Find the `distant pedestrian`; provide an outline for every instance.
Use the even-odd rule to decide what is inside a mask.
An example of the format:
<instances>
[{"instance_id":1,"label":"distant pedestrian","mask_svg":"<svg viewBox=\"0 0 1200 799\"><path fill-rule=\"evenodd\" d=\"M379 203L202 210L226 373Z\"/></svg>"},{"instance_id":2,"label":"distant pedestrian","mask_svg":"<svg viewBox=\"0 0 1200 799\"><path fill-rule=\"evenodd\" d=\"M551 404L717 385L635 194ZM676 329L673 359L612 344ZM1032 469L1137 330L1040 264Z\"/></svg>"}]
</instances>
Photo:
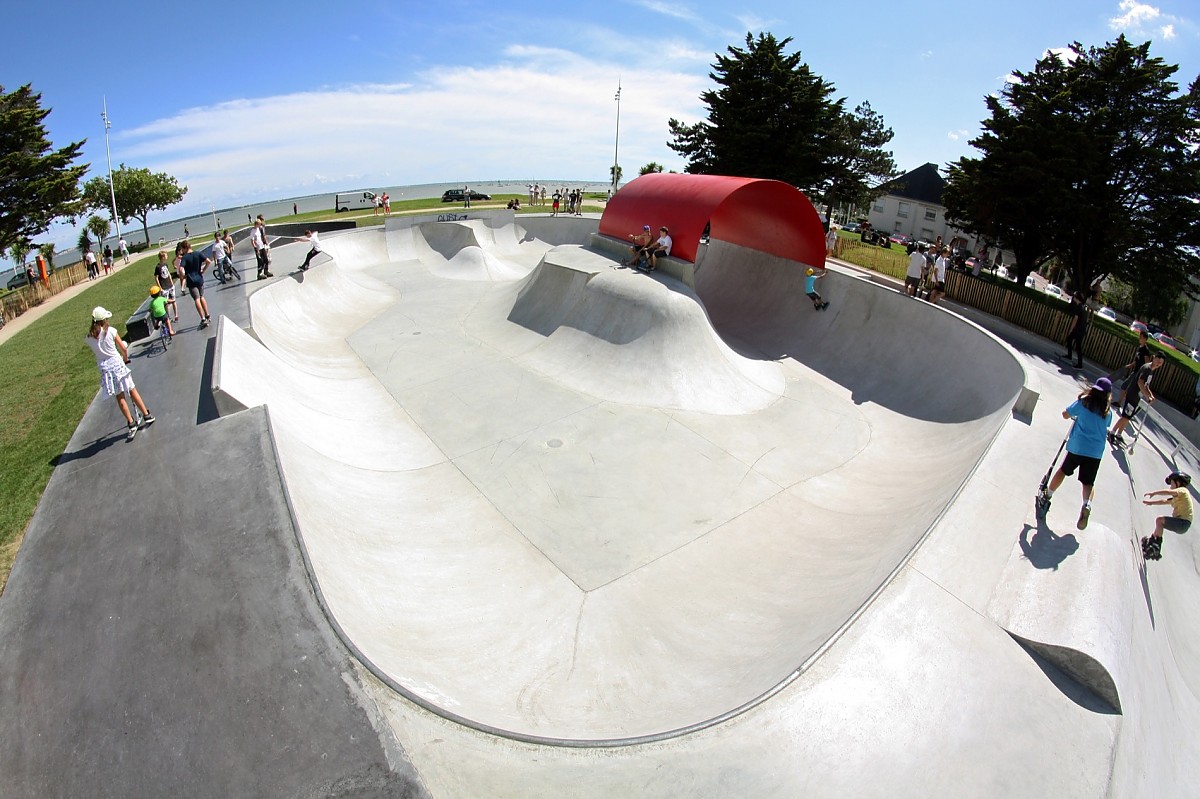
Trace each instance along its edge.
<instances>
[{"instance_id":1,"label":"distant pedestrian","mask_svg":"<svg viewBox=\"0 0 1200 799\"><path fill-rule=\"evenodd\" d=\"M98 278L99 273L96 256L88 247L84 252L84 259L88 274L89 280L94 280Z\"/></svg>"},{"instance_id":2,"label":"distant pedestrian","mask_svg":"<svg viewBox=\"0 0 1200 799\"><path fill-rule=\"evenodd\" d=\"M540 187L539 197L540 195L540 204L544 206L546 203L547 193L547 189L544 185Z\"/></svg>"},{"instance_id":3,"label":"distant pedestrian","mask_svg":"<svg viewBox=\"0 0 1200 799\"><path fill-rule=\"evenodd\" d=\"M1100 378L1061 413L1063 418L1075 420L1066 442L1067 455L1051 479L1040 500L1043 514L1049 509L1051 498L1067 476L1072 475L1078 467L1083 502L1077 522L1077 529L1084 530L1089 521L1096 477L1105 448L1105 435L1112 415L1110 407L1111 382L1106 378Z\"/></svg>"},{"instance_id":4,"label":"distant pedestrian","mask_svg":"<svg viewBox=\"0 0 1200 799\"><path fill-rule=\"evenodd\" d=\"M831 224L825 238L826 244L826 251L827 257L834 257L836 254L836 250L838 239L838 227Z\"/></svg>"},{"instance_id":5,"label":"distant pedestrian","mask_svg":"<svg viewBox=\"0 0 1200 799\"><path fill-rule=\"evenodd\" d=\"M188 226L185 222L184 229L184 237L186 238L190 238L190 231Z\"/></svg>"},{"instance_id":6,"label":"distant pedestrian","mask_svg":"<svg viewBox=\"0 0 1200 799\"><path fill-rule=\"evenodd\" d=\"M905 279L905 291L907 295L916 298L918 295L918 291L927 263L924 244L918 244L917 249L910 254Z\"/></svg>"},{"instance_id":7,"label":"distant pedestrian","mask_svg":"<svg viewBox=\"0 0 1200 799\"><path fill-rule=\"evenodd\" d=\"M391 210L390 205L390 197L388 193L384 191L382 198L383 206L385 215L390 215Z\"/></svg>"},{"instance_id":8,"label":"distant pedestrian","mask_svg":"<svg viewBox=\"0 0 1200 799\"><path fill-rule=\"evenodd\" d=\"M535 194L536 190L535 185L531 184L527 184L527 191L529 203L530 207L535 204Z\"/></svg>"},{"instance_id":9,"label":"distant pedestrian","mask_svg":"<svg viewBox=\"0 0 1200 799\"><path fill-rule=\"evenodd\" d=\"M805 292L813 304L815 310L823 310L827 308L829 303L823 300L821 296L816 290L816 280L825 276L827 270L823 269L817 270L812 267L808 267L805 272L805 281L804 286Z\"/></svg>"},{"instance_id":10,"label":"distant pedestrian","mask_svg":"<svg viewBox=\"0 0 1200 799\"><path fill-rule=\"evenodd\" d=\"M1082 368L1083 364L1082 346L1087 330L1087 309L1084 303L1084 295L1077 291L1072 294L1070 309L1073 319L1065 343L1067 351L1062 357L1070 361L1073 350L1076 356L1075 367Z\"/></svg>"},{"instance_id":11,"label":"distant pedestrian","mask_svg":"<svg viewBox=\"0 0 1200 799\"><path fill-rule=\"evenodd\" d=\"M931 270L930 277L930 284L929 301L934 304L945 294L946 273L950 263L950 252L949 247L943 246L938 253Z\"/></svg>"},{"instance_id":12,"label":"distant pedestrian","mask_svg":"<svg viewBox=\"0 0 1200 799\"><path fill-rule=\"evenodd\" d=\"M103 265L104 273L107 274L111 273L113 269L113 252L110 246L106 244L103 251Z\"/></svg>"},{"instance_id":13,"label":"distant pedestrian","mask_svg":"<svg viewBox=\"0 0 1200 799\"><path fill-rule=\"evenodd\" d=\"M101 306L93 308L91 325L85 341L94 353L100 373L101 387L106 396L115 398L118 406L127 423L127 440L132 440L140 428L154 423L155 419L147 408L134 383L131 372L128 367L130 360L127 347L114 328L109 325L108 320L113 314ZM141 423L135 422L126 399L127 394L141 414Z\"/></svg>"},{"instance_id":14,"label":"distant pedestrian","mask_svg":"<svg viewBox=\"0 0 1200 799\"><path fill-rule=\"evenodd\" d=\"M562 197L559 191L556 190L552 196L552 216L557 216L559 212L560 204Z\"/></svg>"},{"instance_id":15,"label":"distant pedestrian","mask_svg":"<svg viewBox=\"0 0 1200 799\"><path fill-rule=\"evenodd\" d=\"M119 240L119 251L123 259L124 264L128 264L130 261L128 244L125 238L121 237Z\"/></svg>"},{"instance_id":16,"label":"distant pedestrian","mask_svg":"<svg viewBox=\"0 0 1200 799\"><path fill-rule=\"evenodd\" d=\"M463 192L464 200L464 208L471 208L471 192L468 186L464 186Z\"/></svg>"},{"instance_id":17,"label":"distant pedestrian","mask_svg":"<svg viewBox=\"0 0 1200 799\"><path fill-rule=\"evenodd\" d=\"M298 207L296 203L293 203L293 216L298 215Z\"/></svg>"},{"instance_id":18,"label":"distant pedestrian","mask_svg":"<svg viewBox=\"0 0 1200 799\"><path fill-rule=\"evenodd\" d=\"M1186 533L1190 528L1194 514L1193 504L1188 487L1191 479L1189 474L1174 470L1167 477L1165 481L1170 488L1145 493L1143 503L1147 505L1172 505L1172 514L1157 517L1155 529L1151 536L1141 538L1144 558L1148 560L1161 560L1161 548L1164 529L1180 534Z\"/></svg>"}]
</instances>

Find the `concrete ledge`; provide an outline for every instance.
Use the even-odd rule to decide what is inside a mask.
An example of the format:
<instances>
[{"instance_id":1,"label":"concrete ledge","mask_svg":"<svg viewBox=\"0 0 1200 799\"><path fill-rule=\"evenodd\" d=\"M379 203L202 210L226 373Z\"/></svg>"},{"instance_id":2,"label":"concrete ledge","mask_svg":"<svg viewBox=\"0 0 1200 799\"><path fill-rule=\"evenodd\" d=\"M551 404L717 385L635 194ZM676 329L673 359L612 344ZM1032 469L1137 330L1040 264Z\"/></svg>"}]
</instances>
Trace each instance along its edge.
<instances>
[{"instance_id":1,"label":"concrete ledge","mask_svg":"<svg viewBox=\"0 0 1200 799\"><path fill-rule=\"evenodd\" d=\"M219 316L217 323L217 330L215 338L212 374L210 389L219 415L223 417L235 413L245 410L247 406L222 388L222 382L223 344L227 337L229 329L233 324L226 316Z\"/></svg>"},{"instance_id":2,"label":"concrete ledge","mask_svg":"<svg viewBox=\"0 0 1200 799\"><path fill-rule=\"evenodd\" d=\"M126 321L126 329L124 339L128 344L150 337L150 320L149 313L150 297L147 297L135 312Z\"/></svg>"},{"instance_id":3,"label":"concrete ledge","mask_svg":"<svg viewBox=\"0 0 1200 799\"><path fill-rule=\"evenodd\" d=\"M1122 709L1120 685L1133 677L1130 650L1132 639L1133 596L1121 589L1131 566L1132 542L1101 525L1093 525L1083 532L1057 533L1043 525L1033 532L1027 526L1013 551L988 606L988 615L1014 638L1046 659L1120 713ZM1068 490L1059 501L1073 504L1078 495Z\"/></svg>"}]
</instances>

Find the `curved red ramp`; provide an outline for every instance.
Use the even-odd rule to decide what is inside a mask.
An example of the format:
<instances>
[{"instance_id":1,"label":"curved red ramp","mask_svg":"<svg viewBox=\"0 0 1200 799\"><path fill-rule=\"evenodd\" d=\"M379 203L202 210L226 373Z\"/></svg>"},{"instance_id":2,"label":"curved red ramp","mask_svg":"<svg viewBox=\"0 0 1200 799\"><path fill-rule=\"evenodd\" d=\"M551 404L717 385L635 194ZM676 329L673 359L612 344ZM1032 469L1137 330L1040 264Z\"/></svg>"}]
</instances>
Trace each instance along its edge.
<instances>
[{"instance_id":1,"label":"curved red ramp","mask_svg":"<svg viewBox=\"0 0 1200 799\"><path fill-rule=\"evenodd\" d=\"M824 229L815 208L802 192L781 181L726 176L667 173L651 173L639 177L623 188L610 200L600 222L599 233L624 240L647 224L656 232L660 226L667 225L673 238L672 256L694 263L701 235L710 222L712 238L814 266L821 266L825 263Z\"/></svg>"}]
</instances>

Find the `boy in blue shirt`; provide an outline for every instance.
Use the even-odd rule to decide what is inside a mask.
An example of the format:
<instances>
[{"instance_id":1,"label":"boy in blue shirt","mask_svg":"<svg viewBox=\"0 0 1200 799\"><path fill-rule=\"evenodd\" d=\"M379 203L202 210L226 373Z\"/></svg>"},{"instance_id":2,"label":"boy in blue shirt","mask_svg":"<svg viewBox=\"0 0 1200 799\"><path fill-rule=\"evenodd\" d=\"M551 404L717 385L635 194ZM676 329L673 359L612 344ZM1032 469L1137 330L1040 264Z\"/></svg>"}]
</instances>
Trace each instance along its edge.
<instances>
[{"instance_id":1,"label":"boy in blue shirt","mask_svg":"<svg viewBox=\"0 0 1200 799\"><path fill-rule=\"evenodd\" d=\"M821 295L816 291L815 286L816 280L826 274L826 270L820 269L819 275L814 268L810 267L805 272L806 276L804 286L805 292L812 302L815 310L823 310L828 307L829 303L822 300Z\"/></svg>"}]
</instances>

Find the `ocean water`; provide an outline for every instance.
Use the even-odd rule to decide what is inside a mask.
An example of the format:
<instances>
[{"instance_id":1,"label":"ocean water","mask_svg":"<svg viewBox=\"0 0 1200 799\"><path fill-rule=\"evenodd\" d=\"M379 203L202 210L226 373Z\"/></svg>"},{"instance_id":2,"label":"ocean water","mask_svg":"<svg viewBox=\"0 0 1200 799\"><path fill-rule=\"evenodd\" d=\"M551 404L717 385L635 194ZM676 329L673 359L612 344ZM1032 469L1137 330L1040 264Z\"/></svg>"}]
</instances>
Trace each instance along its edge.
<instances>
[{"instance_id":1,"label":"ocean water","mask_svg":"<svg viewBox=\"0 0 1200 799\"><path fill-rule=\"evenodd\" d=\"M510 180L453 182L399 186L351 186L339 191L273 200L217 209L188 216L172 217L172 209L150 215L149 236L153 247L161 240L167 244L184 237L185 224L191 236L211 235L215 229L227 228L234 231L252 224L253 218L259 214L270 220L292 215L293 202L299 213L333 209L335 195L367 190L380 194L386 191L393 200L440 198L447 189L469 186L473 190L488 194L525 194L528 185L536 183L554 187L579 188L589 192L605 192L610 184L591 181L514 179ZM141 243L145 238L140 222L131 219L130 225L122 228L122 233L130 244ZM70 247L56 252L54 259L56 264L66 265L82 259L78 248ZM0 268L7 270L0 274L0 289L14 273L11 262L0 260ZM114 227L113 234L99 246L100 251L106 242L117 252L117 239ZM80 226L76 226L70 240L77 238ZM168 221L154 222L157 217L169 217ZM31 253L30 261L37 253Z\"/></svg>"}]
</instances>

